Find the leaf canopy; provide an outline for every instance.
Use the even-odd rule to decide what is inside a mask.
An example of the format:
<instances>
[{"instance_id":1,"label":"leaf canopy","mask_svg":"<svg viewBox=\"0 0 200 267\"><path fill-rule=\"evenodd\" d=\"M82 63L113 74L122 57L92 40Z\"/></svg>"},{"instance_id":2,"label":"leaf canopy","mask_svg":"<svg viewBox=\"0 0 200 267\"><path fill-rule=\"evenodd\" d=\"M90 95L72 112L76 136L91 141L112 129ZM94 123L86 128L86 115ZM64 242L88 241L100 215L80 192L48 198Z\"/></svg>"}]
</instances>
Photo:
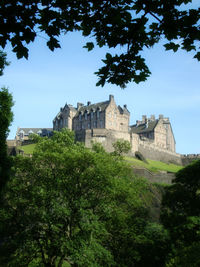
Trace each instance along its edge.
<instances>
[{"instance_id":1,"label":"leaf canopy","mask_svg":"<svg viewBox=\"0 0 200 267\"><path fill-rule=\"evenodd\" d=\"M131 81L138 83L144 81L149 77L151 73L146 63L142 53L145 48L151 48L163 38L169 41L165 44L166 50L172 50L175 52L179 49L183 49L187 51L195 51L194 57L199 60L199 52L200 30L199 26L200 18L200 8L190 8L191 0L170 0L166 1L154 0L127 0L101 1L91 0L87 1L83 0L76 1L76 0L65 1L57 0L30 0L26 1L18 0L2 0L0 4L0 47L4 48L8 41L12 46L18 58L24 57L28 59L28 44L34 41L42 32L47 40L47 45L52 51L60 46L58 38L63 33L79 31L85 36L92 37L92 42L87 42L85 46L90 52L95 46L111 48L121 48L117 54L111 54L101 61L105 64L96 73L99 78L97 85L102 86L107 82L118 85L123 88Z\"/></svg>"}]
</instances>

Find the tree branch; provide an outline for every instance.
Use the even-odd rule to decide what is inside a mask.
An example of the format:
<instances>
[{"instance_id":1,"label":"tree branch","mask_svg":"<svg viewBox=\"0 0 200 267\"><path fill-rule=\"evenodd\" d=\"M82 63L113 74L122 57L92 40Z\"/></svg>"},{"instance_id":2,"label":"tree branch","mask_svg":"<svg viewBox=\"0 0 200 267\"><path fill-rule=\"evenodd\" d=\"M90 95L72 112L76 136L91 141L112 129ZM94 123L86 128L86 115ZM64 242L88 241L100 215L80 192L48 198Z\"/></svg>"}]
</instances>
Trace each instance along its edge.
<instances>
[{"instance_id":1,"label":"tree branch","mask_svg":"<svg viewBox=\"0 0 200 267\"><path fill-rule=\"evenodd\" d=\"M162 23L162 20L161 20L150 11L148 13L151 15L157 20L161 23Z\"/></svg>"}]
</instances>

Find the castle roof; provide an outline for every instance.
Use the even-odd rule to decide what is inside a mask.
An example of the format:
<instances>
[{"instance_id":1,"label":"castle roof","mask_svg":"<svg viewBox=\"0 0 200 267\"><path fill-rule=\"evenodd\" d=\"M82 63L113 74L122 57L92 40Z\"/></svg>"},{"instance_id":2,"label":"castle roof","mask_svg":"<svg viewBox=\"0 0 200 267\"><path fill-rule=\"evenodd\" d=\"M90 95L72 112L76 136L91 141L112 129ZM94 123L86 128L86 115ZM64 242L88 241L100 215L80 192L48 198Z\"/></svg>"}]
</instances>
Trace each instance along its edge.
<instances>
[{"instance_id":1,"label":"castle roof","mask_svg":"<svg viewBox=\"0 0 200 267\"><path fill-rule=\"evenodd\" d=\"M16 135L20 135L18 134L23 133L25 135L34 134L32 133L36 134L41 133L39 134L50 132L54 131L53 130L53 128L18 128L17 133Z\"/></svg>"},{"instance_id":2,"label":"castle roof","mask_svg":"<svg viewBox=\"0 0 200 267\"><path fill-rule=\"evenodd\" d=\"M70 110L74 111L78 110L70 104L69 104L67 105Z\"/></svg>"},{"instance_id":3,"label":"castle roof","mask_svg":"<svg viewBox=\"0 0 200 267\"><path fill-rule=\"evenodd\" d=\"M143 133L152 132L156 126L159 120L157 119L158 120L148 121L148 123L144 123L137 125L137 124L130 126L131 130L132 133L136 133L138 134Z\"/></svg>"},{"instance_id":4,"label":"castle roof","mask_svg":"<svg viewBox=\"0 0 200 267\"><path fill-rule=\"evenodd\" d=\"M121 114L125 114L129 115L130 113L128 110L126 105L125 104L123 109L120 105L118 105L118 109L120 113Z\"/></svg>"},{"instance_id":5,"label":"castle roof","mask_svg":"<svg viewBox=\"0 0 200 267\"><path fill-rule=\"evenodd\" d=\"M62 118L62 113L65 109L69 108L68 109L76 112L78 110L70 104L68 104L66 103L64 107L65 108L60 108L60 110L56 116L53 120L54 123L56 119L58 119Z\"/></svg>"},{"instance_id":6,"label":"castle roof","mask_svg":"<svg viewBox=\"0 0 200 267\"><path fill-rule=\"evenodd\" d=\"M84 106L81 106L78 110L75 116L75 117L79 115L79 113L84 113L86 111L90 112L93 111L95 112L97 110L104 111L107 107L109 105L110 101L103 101L105 102L101 102L97 103Z\"/></svg>"}]
</instances>

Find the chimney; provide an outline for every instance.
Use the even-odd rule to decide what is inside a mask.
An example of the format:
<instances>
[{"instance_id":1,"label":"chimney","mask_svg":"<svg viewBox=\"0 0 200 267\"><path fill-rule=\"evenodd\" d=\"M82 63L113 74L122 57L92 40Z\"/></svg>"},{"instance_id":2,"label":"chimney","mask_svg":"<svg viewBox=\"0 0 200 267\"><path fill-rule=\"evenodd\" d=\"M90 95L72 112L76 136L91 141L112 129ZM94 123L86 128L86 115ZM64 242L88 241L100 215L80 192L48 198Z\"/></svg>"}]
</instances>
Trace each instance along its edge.
<instances>
[{"instance_id":1,"label":"chimney","mask_svg":"<svg viewBox=\"0 0 200 267\"><path fill-rule=\"evenodd\" d=\"M77 109L79 110L84 104L79 102L77 104Z\"/></svg>"},{"instance_id":2,"label":"chimney","mask_svg":"<svg viewBox=\"0 0 200 267\"><path fill-rule=\"evenodd\" d=\"M163 119L164 118L162 114L160 114L159 117L159 119Z\"/></svg>"},{"instance_id":3,"label":"chimney","mask_svg":"<svg viewBox=\"0 0 200 267\"><path fill-rule=\"evenodd\" d=\"M146 115L142 115L142 122L145 123L146 123L147 119L147 116Z\"/></svg>"},{"instance_id":4,"label":"chimney","mask_svg":"<svg viewBox=\"0 0 200 267\"><path fill-rule=\"evenodd\" d=\"M110 103L112 101L114 101L114 96L113 95L109 95L109 99Z\"/></svg>"},{"instance_id":5,"label":"chimney","mask_svg":"<svg viewBox=\"0 0 200 267\"><path fill-rule=\"evenodd\" d=\"M91 105L91 102L89 100L87 103L87 106Z\"/></svg>"},{"instance_id":6,"label":"chimney","mask_svg":"<svg viewBox=\"0 0 200 267\"><path fill-rule=\"evenodd\" d=\"M155 115L151 115L150 118L151 121L155 121Z\"/></svg>"},{"instance_id":7,"label":"chimney","mask_svg":"<svg viewBox=\"0 0 200 267\"><path fill-rule=\"evenodd\" d=\"M127 109L127 105L125 103L124 108Z\"/></svg>"}]
</instances>

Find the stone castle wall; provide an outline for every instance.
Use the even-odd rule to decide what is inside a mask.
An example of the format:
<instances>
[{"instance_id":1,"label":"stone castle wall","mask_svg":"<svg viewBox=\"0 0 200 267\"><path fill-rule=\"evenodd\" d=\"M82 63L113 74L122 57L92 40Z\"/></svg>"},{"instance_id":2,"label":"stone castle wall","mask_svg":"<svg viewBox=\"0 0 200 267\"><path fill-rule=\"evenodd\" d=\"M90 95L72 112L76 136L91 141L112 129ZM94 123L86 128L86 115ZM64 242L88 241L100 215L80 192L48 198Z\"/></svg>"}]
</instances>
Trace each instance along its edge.
<instances>
[{"instance_id":1,"label":"stone castle wall","mask_svg":"<svg viewBox=\"0 0 200 267\"><path fill-rule=\"evenodd\" d=\"M118 140L121 139L125 140L130 141L130 134L126 132L122 132L113 130L101 129L88 129L84 130L78 131L74 134L76 134L76 140L82 142L84 142L86 146L87 147L91 148L92 146L92 142L96 142L101 143L106 150L106 151L111 152L114 150L112 144Z\"/></svg>"},{"instance_id":2,"label":"stone castle wall","mask_svg":"<svg viewBox=\"0 0 200 267\"><path fill-rule=\"evenodd\" d=\"M144 157L149 159L154 160L162 161L168 163L172 163L180 165L182 165L182 162L181 155L171 151L163 148L163 149L159 147L153 142L146 140L145 141L141 140L137 134L132 134L131 137L131 141L132 151L133 153L137 151L139 151Z\"/></svg>"},{"instance_id":3,"label":"stone castle wall","mask_svg":"<svg viewBox=\"0 0 200 267\"><path fill-rule=\"evenodd\" d=\"M92 112L92 111L89 113L85 113L75 117L73 119L72 129L75 131L80 131L85 129L100 128L105 128L105 112Z\"/></svg>"},{"instance_id":4,"label":"stone castle wall","mask_svg":"<svg viewBox=\"0 0 200 267\"><path fill-rule=\"evenodd\" d=\"M181 155L182 165L185 166L191 163L195 160L200 160L200 154L189 154L185 155Z\"/></svg>"},{"instance_id":5,"label":"stone castle wall","mask_svg":"<svg viewBox=\"0 0 200 267\"><path fill-rule=\"evenodd\" d=\"M146 144L144 145L140 144L138 148L138 151L142 153L143 156L149 159L154 160L160 161L168 163L179 164L177 165L182 165L182 162L181 155L164 149L156 148L152 146L150 146Z\"/></svg>"},{"instance_id":6,"label":"stone castle wall","mask_svg":"<svg viewBox=\"0 0 200 267\"><path fill-rule=\"evenodd\" d=\"M138 151L143 154L144 157L149 159L166 162L167 163L172 163L182 165L182 162L181 155L171 151L169 151L165 149L159 148L152 142L142 141L137 134L134 134L130 135L130 133L126 132L122 132L113 130L101 129L88 129L84 130L78 131L76 133L76 140L81 142L85 142L86 147L92 148L92 142L96 142L101 143L106 150L106 151L111 152L113 151L113 143L120 139L122 140L126 140L130 142L132 147L130 155L134 156L136 151Z\"/></svg>"},{"instance_id":7,"label":"stone castle wall","mask_svg":"<svg viewBox=\"0 0 200 267\"><path fill-rule=\"evenodd\" d=\"M106 110L105 119L105 128L110 130L114 130L122 132L128 132L129 122L130 115L128 114L122 113L124 114L120 114L119 110L114 101L115 100L112 100Z\"/></svg>"},{"instance_id":8,"label":"stone castle wall","mask_svg":"<svg viewBox=\"0 0 200 267\"><path fill-rule=\"evenodd\" d=\"M137 167L133 168L133 172L140 177L142 177L147 178L150 182L155 183L168 184L172 184L173 179L175 179L175 175L174 173L162 172L154 173L144 168L140 168Z\"/></svg>"}]
</instances>

